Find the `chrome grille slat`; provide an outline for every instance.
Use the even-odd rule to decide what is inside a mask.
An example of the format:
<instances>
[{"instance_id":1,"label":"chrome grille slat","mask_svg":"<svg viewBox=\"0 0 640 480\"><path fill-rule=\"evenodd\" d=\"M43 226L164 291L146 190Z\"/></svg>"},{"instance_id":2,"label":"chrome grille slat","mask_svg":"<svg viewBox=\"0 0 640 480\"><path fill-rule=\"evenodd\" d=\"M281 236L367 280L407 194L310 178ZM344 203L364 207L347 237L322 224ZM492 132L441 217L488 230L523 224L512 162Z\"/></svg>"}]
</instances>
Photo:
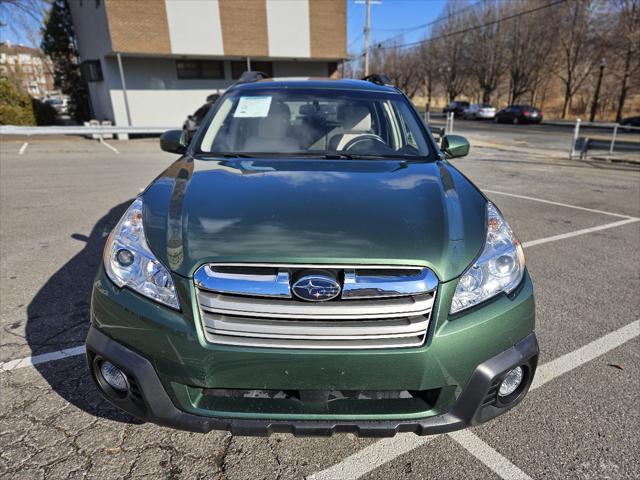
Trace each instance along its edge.
<instances>
[{"instance_id":1,"label":"chrome grille slat","mask_svg":"<svg viewBox=\"0 0 640 480\"><path fill-rule=\"evenodd\" d=\"M379 318L394 318L421 315L429 312L433 304L433 295L426 295L421 298L411 297L401 297L392 299L376 300L353 300L341 302L329 302L317 303L294 301L286 301L247 297L237 297L204 291L200 291L199 300L201 308L207 312L230 315L239 315L248 317L269 318L341 319L346 320L356 318L366 319Z\"/></svg>"},{"instance_id":2,"label":"chrome grille slat","mask_svg":"<svg viewBox=\"0 0 640 480\"><path fill-rule=\"evenodd\" d=\"M196 284L199 288L220 293L266 297L291 298L290 283L289 272L281 270L274 274L261 274L249 273L245 274L235 273L227 273L216 271L207 264L196 273L195 280Z\"/></svg>"},{"instance_id":3,"label":"chrome grille slat","mask_svg":"<svg viewBox=\"0 0 640 480\"><path fill-rule=\"evenodd\" d=\"M417 333L390 334L370 335L351 335L347 336L317 335L290 334L284 335L280 335L271 333L256 335L250 332L230 331L207 329L209 333L216 335L222 335L242 337L248 337L256 339L272 339L295 340L304 340L321 341L338 340L340 341L381 339L412 338L419 336Z\"/></svg>"},{"instance_id":4,"label":"chrome grille slat","mask_svg":"<svg viewBox=\"0 0 640 480\"><path fill-rule=\"evenodd\" d=\"M226 345L253 347L279 348L288 349L292 348L305 349L378 349L419 347L424 343L425 336L404 338L378 339L374 339L365 341L361 340L345 340L341 341L331 340L300 340L260 338L259 339L247 337L224 335L208 334L208 340L212 343Z\"/></svg>"},{"instance_id":5,"label":"chrome grille slat","mask_svg":"<svg viewBox=\"0 0 640 480\"><path fill-rule=\"evenodd\" d=\"M344 285L342 291L342 299L356 299L385 298L418 295L431 291L437 286L437 279L431 270L425 268L414 273L412 272L403 273L403 275L388 275L362 274L354 270L345 270L344 277Z\"/></svg>"},{"instance_id":6,"label":"chrome grille slat","mask_svg":"<svg viewBox=\"0 0 640 480\"><path fill-rule=\"evenodd\" d=\"M202 325L207 341L216 344L272 348L328 349L401 348L417 347L424 344L434 303L437 278L431 271L422 267L370 266L332 266L329 273L344 281L342 298L324 302L307 302L291 297L291 281L310 270L327 271L327 265L308 266L249 264L211 264L200 268L194 278Z\"/></svg>"},{"instance_id":7,"label":"chrome grille slat","mask_svg":"<svg viewBox=\"0 0 640 480\"><path fill-rule=\"evenodd\" d=\"M424 316L387 320L334 321L259 320L250 318L232 317L205 314L203 318L205 328L212 333L222 333L269 338L283 337L296 338L338 339L346 337L373 337L411 335L423 334L428 325L428 319Z\"/></svg>"}]
</instances>

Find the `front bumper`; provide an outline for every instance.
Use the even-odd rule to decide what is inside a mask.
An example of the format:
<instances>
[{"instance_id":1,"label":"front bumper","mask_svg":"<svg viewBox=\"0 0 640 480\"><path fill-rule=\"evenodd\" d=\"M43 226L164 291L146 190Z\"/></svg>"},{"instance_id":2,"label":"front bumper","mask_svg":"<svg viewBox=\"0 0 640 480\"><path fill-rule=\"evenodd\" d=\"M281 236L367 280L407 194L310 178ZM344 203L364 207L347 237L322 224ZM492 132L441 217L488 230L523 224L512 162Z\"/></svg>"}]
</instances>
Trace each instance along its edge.
<instances>
[{"instance_id":1,"label":"front bumper","mask_svg":"<svg viewBox=\"0 0 640 480\"><path fill-rule=\"evenodd\" d=\"M532 333L510 348L477 366L453 406L448 412L422 419L407 420L355 421L323 420L325 421L227 418L206 417L185 412L176 407L167 393L150 361L108 337L92 326L86 341L88 359L90 366L97 357L108 360L121 368L135 387L134 393L119 398L108 395L98 386L99 391L110 401L120 408L139 418L165 426L189 431L206 432L213 430L227 430L236 435L268 435L272 433L291 433L297 436L309 435L326 436L336 433L351 433L366 437L381 437L392 436L400 432L411 432L421 435L444 433L485 422L504 413L519 403L526 394L535 374L539 350L536 335ZM507 405L503 404L497 396L497 389L507 372L517 366L524 366L526 375L522 385Z\"/></svg>"},{"instance_id":2,"label":"front bumper","mask_svg":"<svg viewBox=\"0 0 640 480\"><path fill-rule=\"evenodd\" d=\"M496 367L479 369L494 358L525 360L530 374L525 383L531 382L537 359L537 347L533 336L535 312L531 280L527 273L520 287L513 294L497 296L487 303L454 316L448 315L457 281L444 282L439 285L426 342L421 347L369 350L329 350L240 347L209 343L204 336L192 279L173 276L182 309L177 311L162 306L128 289L115 287L101 268L94 283L91 310L92 329L87 341L88 357L100 356L122 368L135 382L140 395L108 399L139 418L188 430L206 431L214 428L229 429L237 433L267 434L273 431L290 431L296 433L330 434L335 431L352 431L361 435L391 435L399 431L413 431L423 434L451 430L491 418L507 410L504 406L493 410L486 388L487 380L494 392L493 383L513 365L507 360L499 360ZM418 398L408 405L403 401L386 401L319 402L309 399L308 392L329 392L417 392ZM218 395L229 390L297 391L300 402L255 402L250 399ZM515 352L515 357L504 352Z\"/></svg>"}]
</instances>

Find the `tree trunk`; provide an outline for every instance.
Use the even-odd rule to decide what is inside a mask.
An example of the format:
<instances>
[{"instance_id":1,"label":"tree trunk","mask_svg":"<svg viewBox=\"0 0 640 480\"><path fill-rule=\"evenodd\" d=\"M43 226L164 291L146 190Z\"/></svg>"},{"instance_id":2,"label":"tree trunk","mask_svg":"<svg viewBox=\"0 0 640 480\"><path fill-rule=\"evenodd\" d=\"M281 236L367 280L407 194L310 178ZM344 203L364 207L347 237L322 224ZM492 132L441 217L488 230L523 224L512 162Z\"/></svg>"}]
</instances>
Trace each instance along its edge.
<instances>
[{"instance_id":1,"label":"tree trunk","mask_svg":"<svg viewBox=\"0 0 640 480\"><path fill-rule=\"evenodd\" d=\"M565 88L565 93L563 106L562 111L561 118L564 119L566 118L567 110L567 106L568 108L571 99L570 90L567 88Z\"/></svg>"},{"instance_id":2,"label":"tree trunk","mask_svg":"<svg viewBox=\"0 0 640 480\"><path fill-rule=\"evenodd\" d=\"M622 115L626 98L627 92L627 83L628 75L625 73L620 93L616 114L616 123L620 123L622 119Z\"/></svg>"},{"instance_id":3,"label":"tree trunk","mask_svg":"<svg viewBox=\"0 0 640 480\"><path fill-rule=\"evenodd\" d=\"M427 79L428 83L427 84L427 93L428 103L427 101L428 109L430 110L432 99L432 76L431 71L429 71Z\"/></svg>"},{"instance_id":4,"label":"tree trunk","mask_svg":"<svg viewBox=\"0 0 640 480\"><path fill-rule=\"evenodd\" d=\"M630 65L632 50L631 52L631 48L627 48L627 53L625 57L625 65L624 74L622 80L620 92L616 114L616 123L620 123L622 119L622 115L627 94L628 89L627 85L629 74Z\"/></svg>"}]
</instances>

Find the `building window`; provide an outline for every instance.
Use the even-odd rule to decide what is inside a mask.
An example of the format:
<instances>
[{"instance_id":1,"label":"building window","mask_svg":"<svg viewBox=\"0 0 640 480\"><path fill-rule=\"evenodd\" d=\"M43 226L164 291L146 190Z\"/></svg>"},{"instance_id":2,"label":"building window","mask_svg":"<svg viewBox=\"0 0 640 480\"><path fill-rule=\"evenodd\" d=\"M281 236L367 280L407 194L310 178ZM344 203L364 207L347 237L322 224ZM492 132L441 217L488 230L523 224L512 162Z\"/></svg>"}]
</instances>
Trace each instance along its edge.
<instances>
[{"instance_id":1,"label":"building window","mask_svg":"<svg viewBox=\"0 0 640 480\"><path fill-rule=\"evenodd\" d=\"M86 60L81 63L81 72L83 77L85 81L90 82L98 82L103 80L103 75L101 67L101 64L99 60Z\"/></svg>"},{"instance_id":2,"label":"building window","mask_svg":"<svg viewBox=\"0 0 640 480\"><path fill-rule=\"evenodd\" d=\"M177 77L179 79L224 79L224 66L222 61L216 61L206 60L208 61L192 60L187 61L180 60L176 61Z\"/></svg>"},{"instance_id":3,"label":"building window","mask_svg":"<svg viewBox=\"0 0 640 480\"><path fill-rule=\"evenodd\" d=\"M273 66L272 62L260 61L251 61L251 71L258 71L262 72L266 74L270 77L273 77ZM238 79L247 69L247 63L245 59L241 61L231 61L232 73L232 79Z\"/></svg>"}]
</instances>

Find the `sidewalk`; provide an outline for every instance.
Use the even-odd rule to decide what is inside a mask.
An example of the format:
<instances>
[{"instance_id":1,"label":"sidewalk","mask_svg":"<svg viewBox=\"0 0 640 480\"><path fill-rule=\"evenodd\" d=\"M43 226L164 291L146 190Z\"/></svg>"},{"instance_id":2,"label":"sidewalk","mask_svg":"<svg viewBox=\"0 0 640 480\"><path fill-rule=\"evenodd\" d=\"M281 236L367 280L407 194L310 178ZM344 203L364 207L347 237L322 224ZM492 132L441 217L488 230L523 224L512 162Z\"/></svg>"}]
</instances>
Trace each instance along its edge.
<instances>
[{"instance_id":1,"label":"sidewalk","mask_svg":"<svg viewBox=\"0 0 640 480\"><path fill-rule=\"evenodd\" d=\"M514 152L554 159L570 161L580 161L577 154L572 160L569 156L569 146L564 150L549 148L537 148L518 146L511 144L488 142L475 135L465 135L470 143L472 148L489 148L502 151ZM603 160L609 162L623 162L636 164L640 164L640 155L636 152L614 152L612 155L605 151L593 151L588 156L589 159Z\"/></svg>"}]
</instances>

